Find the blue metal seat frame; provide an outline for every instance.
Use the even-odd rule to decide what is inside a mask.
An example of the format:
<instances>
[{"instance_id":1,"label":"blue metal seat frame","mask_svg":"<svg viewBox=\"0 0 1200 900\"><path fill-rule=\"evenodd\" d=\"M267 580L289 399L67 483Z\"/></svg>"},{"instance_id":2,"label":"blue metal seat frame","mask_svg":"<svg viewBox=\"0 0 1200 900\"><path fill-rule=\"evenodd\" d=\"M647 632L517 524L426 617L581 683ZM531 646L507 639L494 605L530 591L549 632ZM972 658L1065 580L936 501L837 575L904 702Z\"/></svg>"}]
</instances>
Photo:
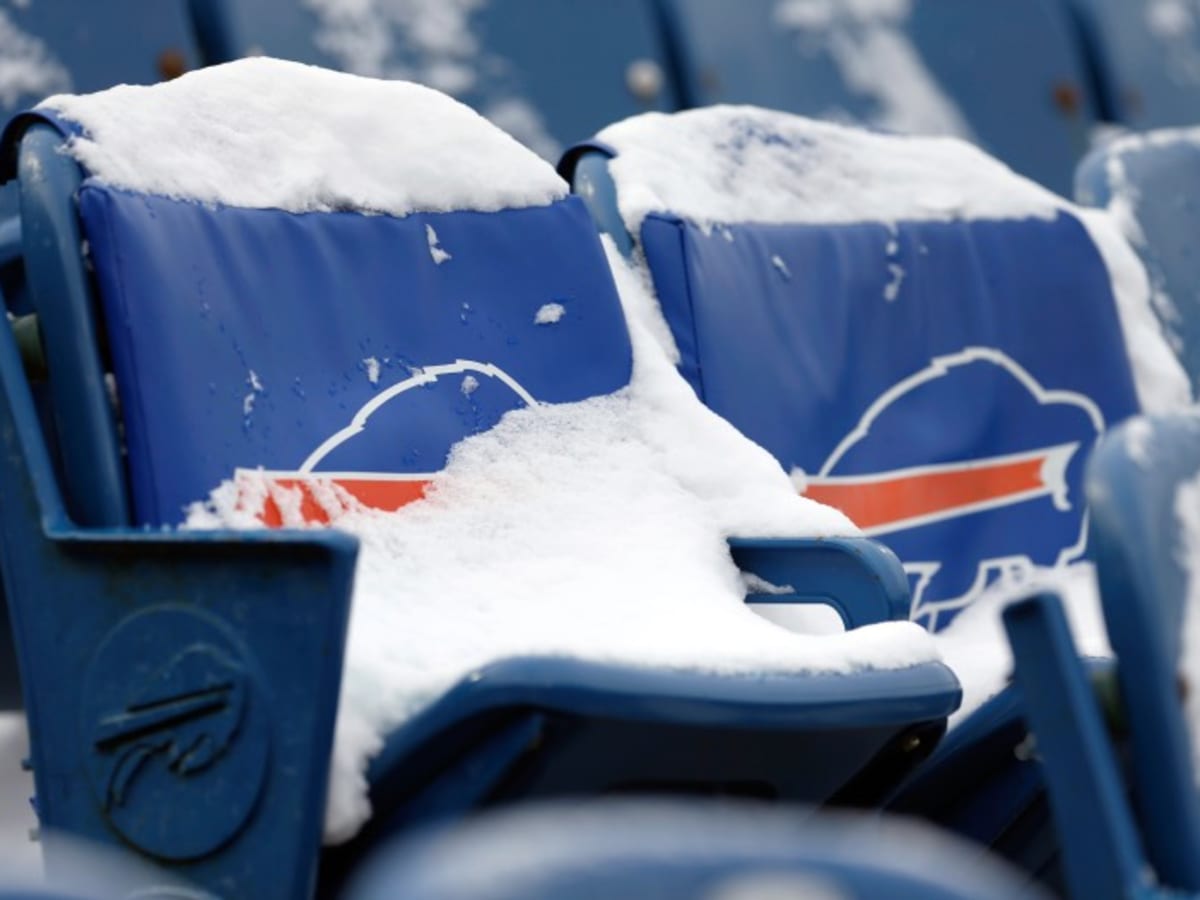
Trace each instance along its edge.
<instances>
[{"instance_id":1,"label":"blue metal seat frame","mask_svg":"<svg viewBox=\"0 0 1200 900\"><path fill-rule=\"evenodd\" d=\"M1200 419L1188 414L1135 421L1111 433L1095 452L1089 468L1088 493L1092 511L1093 547L1108 633L1117 657L1117 680L1123 713L1129 726L1132 803L1126 795L1099 708L1084 681L1060 604L1054 595L1040 595L1009 608L1004 615L1016 658L1016 677L1028 696L1030 718L1046 768L1051 801L1064 838L1068 878L1074 895L1093 897L1159 896L1164 892L1200 893L1200 807L1177 673L1188 579L1181 554L1194 551L1183 542L1177 507L1178 487L1200 475Z\"/></svg>"}]
</instances>

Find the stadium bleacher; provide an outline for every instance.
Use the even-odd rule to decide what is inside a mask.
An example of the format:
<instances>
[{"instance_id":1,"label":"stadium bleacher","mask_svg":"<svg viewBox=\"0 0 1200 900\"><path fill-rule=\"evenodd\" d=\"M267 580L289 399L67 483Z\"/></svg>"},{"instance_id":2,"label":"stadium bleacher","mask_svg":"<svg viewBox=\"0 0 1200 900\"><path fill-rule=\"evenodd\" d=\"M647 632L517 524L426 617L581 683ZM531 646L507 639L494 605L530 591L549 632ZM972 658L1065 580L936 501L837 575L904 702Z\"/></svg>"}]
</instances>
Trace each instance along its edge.
<instances>
[{"instance_id":1,"label":"stadium bleacher","mask_svg":"<svg viewBox=\"0 0 1200 900\"><path fill-rule=\"evenodd\" d=\"M683 92L688 104L744 103L867 125L901 133L940 134L973 140L1023 174L1065 194L1069 189L1074 163L1085 150L1098 113L1087 85L1084 62L1061 6L1045 0L969 3L941 0L894 3L823 3L762 0L732 4L718 0L666 0L667 18L681 64Z\"/></svg>"},{"instance_id":2,"label":"stadium bleacher","mask_svg":"<svg viewBox=\"0 0 1200 900\"><path fill-rule=\"evenodd\" d=\"M598 896L775 897L785 889L833 896L1200 895L1200 812L1188 729L1199 721L1194 615L1196 419L1189 409L1200 379L1195 253L1197 143L1190 131L1119 133L1200 124L1200 6L1193 0L306 0L0 0L0 102L10 123L0 157L0 287L12 327L0 336L0 571L0 704L28 721L36 809L0 809L0 822L37 825L57 897L125 895L163 874L218 897L533 896ZM51 94L81 95L262 55L365 76L323 95L325 73L251 60L178 90L64 101L27 119L16 116ZM537 800L613 793L733 795L771 802L734 813L673 805L538 806ZM575 196L530 154L434 100L407 105L375 81L413 80L464 102L551 164L574 182ZM925 830L826 821L812 806L855 806L925 819ZM149 865L108 881L66 841L73 836ZM287 108L301 111L232 167L212 163ZM712 612L710 589L794 630ZM607 444L557 409L606 408ZM562 836L516 861L508 831ZM413 624L422 605L464 616L459 630ZM494 648L447 677L440 650ZM552 420L555 446L527 443L531 410ZM0 861L0 897L55 890L18 884ZM596 641L549 641L559 616ZM647 825L667 819L697 840L686 848ZM478 496L481 513L455 522L451 497ZM794 506L798 491L845 511L866 537L831 510ZM530 459L486 481L471 465ZM597 614L563 614L562 585ZM634 431L611 408L630 397L641 418ZM1078 659L1110 638L1115 662ZM879 484L903 489L884 510Z\"/></svg>"},{"instance_id":3,"label":"stadium bleacher","mask_svg":"<svg viewBox=\"0 0 1200 900\"><path fill-rule=\"evenodd\" d=\"M1200 12L1193 3L1171 0L1068 0L1068 5L1076 20L1080 42L1090 58L1096 86L1096 100L1106 120L1137 130L1195 124L1200 95Z\"/></svg>"},{"instance_id":4,"label":"stadium bleacher","mask_svg":"<svg viewBox=\"0 0 1200 900\"><path fill-rule=\"evenodd\" d=\"M604 3L563 3L558 0L506 0L502 3L365 3L356 13L334 4L303 3L298 0L190 0L204 58L211 64L259 54L330 67L368 76L406 78L434 86L469 104L553 163L566 146L586 138L608 123L642 111L677 109L678 93L653 0L610 0Z\"/></svg>"}]
</instances>

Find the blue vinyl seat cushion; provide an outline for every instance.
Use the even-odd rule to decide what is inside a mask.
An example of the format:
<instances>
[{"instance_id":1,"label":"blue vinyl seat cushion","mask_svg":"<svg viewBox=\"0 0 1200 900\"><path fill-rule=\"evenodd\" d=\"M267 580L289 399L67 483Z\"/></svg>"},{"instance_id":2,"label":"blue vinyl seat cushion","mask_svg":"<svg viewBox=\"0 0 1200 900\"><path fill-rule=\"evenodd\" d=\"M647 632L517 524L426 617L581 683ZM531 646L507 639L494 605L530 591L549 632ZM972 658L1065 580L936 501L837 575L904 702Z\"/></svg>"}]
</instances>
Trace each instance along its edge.
<instances>
[{"instance_id":1,"label":"blue vinyl seat cushion","mask_svg":"<svg viewBox=\"0 0 1200 900\"><path fill-rule=\"evenodd\" d=\"M1105 265L1079 221L1063 212L1053 219L871 224L730 225L706 229L672 215L652 214L643 223L640 240L660 303L680 351L680 369L704 402L774 454L788 471L801 471L808 495L845 509L866 532L888 544L906 564L914 590L914 616L935 628L944 625L985 583L1030 564L1053 565L1081 557L1087 540L1082 467L1100 432L1138 410L1137 401Z\"/></svg>"},{"instance_id":2,"label":"blue vinyl seat cushion","mask_svg":"<svg viewBox=\"0 0 1200 900\"><path fill-rule=\"evenodd\" d=\"M92 246L124 414L136 519L153 524L179 522L185 507L243 468L302 474L341 473L348 479L401 474L419 482L441 468L453 442L493 426L505 411L534 402L567 402L614 391L628 382L631 362L628 338L612 282L582 203L573 198L542 208L485 213L415 214L402 219L344 213L292 215L274 211L208 207L85 184L80 203L85 230ZM555 303L566 311L554 324L538 324L538 310ZM439 263L431 251L432 234L450 258Z\"/></svg>"}]
</instances>

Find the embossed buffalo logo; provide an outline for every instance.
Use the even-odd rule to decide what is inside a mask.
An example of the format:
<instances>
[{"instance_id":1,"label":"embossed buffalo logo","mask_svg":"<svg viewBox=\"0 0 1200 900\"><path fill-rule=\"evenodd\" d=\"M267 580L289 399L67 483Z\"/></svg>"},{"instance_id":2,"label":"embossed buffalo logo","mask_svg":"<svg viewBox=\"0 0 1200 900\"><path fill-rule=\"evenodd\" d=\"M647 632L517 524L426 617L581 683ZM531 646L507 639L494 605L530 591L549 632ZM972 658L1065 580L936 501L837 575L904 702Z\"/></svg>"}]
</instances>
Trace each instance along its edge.
<instances>
[{"instance_id":1,"label":"embossed buffalo logo","mask_svg":"<svg viewBox=\"0 0 1200 900\"><path fill-rule=\"evenodd\" d=\"M176 654L150 678L149 682L121 709L105 716L95 725L94 742L98 751L112 756L104 793L105 809L123 806L132 784L151 760L162 757L168 770L181 777L209 768L231 745L246 712L248 689L245 671L220 649L199 642Z\"/></svg>"}]
</instances>

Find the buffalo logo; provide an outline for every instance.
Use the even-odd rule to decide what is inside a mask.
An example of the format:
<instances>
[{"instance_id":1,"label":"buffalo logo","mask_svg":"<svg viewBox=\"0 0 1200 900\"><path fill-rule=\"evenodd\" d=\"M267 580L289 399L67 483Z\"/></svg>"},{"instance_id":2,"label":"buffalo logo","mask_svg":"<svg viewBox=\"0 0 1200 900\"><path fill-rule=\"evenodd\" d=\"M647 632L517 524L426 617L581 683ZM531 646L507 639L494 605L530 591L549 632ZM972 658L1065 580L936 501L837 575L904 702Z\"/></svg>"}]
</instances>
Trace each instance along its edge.
<instances>
[{"instance_id":1,"label":"buffalo logo","mask_svg":"<svg viewBox=\"0 0 1200 900\"><path fill-rule=\"evenodd\" d=\"M150 682L122 709L105 716L95 727L94 746L112 759L104 801L106 810L125 805L131 782L151 757L162 755L169 770L179 776L189 775L209 767L229 747L245 712L247 689L245 677L239 666L215 648L201 644L183 650L151 677Z\"/></svg>"},{"instance_id":2,"label":"buffalo logo","mask_svg":"<svg viewBox=\"0 0 1200 900\"><path fill-rule=\"evenodd\" d=\"M101 810L113 827L133 845L162 859L194 859L212 851L238 833L250 817L264 782L269 751L269 734L252 672L238 643L215 617L182 607L160 606L138 612L119 623L99 647L85 678L81 710L87 769Z\"/></svg>"},{"instance_id":3,"label":"buffalo logo","mask_svg":"<svg viewBox=\"0 0 1200 900\"><path fill-rule=\"evenodd\" d=\"M901 557L914 588L913 618L934 629L941 627L990 584L1002 577L1021 578L1038 566L1059 566L1080 558L1086 542L1087 518L1081 495L1082 465L1105 424L1098 404L1078 392L1047 389L1011 358L996 349L975 347L936 359L926 368L894 385L870 405L853 430L839 443L814 476L798 477L809 497L842 509L869 535L880 537Z\"/></svg>"},{"instance_id":4,"label":"buffalo logo","mask_svg":"<svg viewBox=\"0 0 1200 900\"><path fill-rule=\"evenodd\" d=\"M538 401L514 378L494 364L459 359L453 363L419 368L408 378L380 392L356 412L349 423L315 448L295 471L237 469L236 476L244 508L261 510L260 519L273 528L298 521L324 525L350 504L389 512L422 498L454 443L469 435L488 430L509 410L538 405ZM403 472L382 470L380 461L385 459Z\"/></svg>"}]
</instances>

